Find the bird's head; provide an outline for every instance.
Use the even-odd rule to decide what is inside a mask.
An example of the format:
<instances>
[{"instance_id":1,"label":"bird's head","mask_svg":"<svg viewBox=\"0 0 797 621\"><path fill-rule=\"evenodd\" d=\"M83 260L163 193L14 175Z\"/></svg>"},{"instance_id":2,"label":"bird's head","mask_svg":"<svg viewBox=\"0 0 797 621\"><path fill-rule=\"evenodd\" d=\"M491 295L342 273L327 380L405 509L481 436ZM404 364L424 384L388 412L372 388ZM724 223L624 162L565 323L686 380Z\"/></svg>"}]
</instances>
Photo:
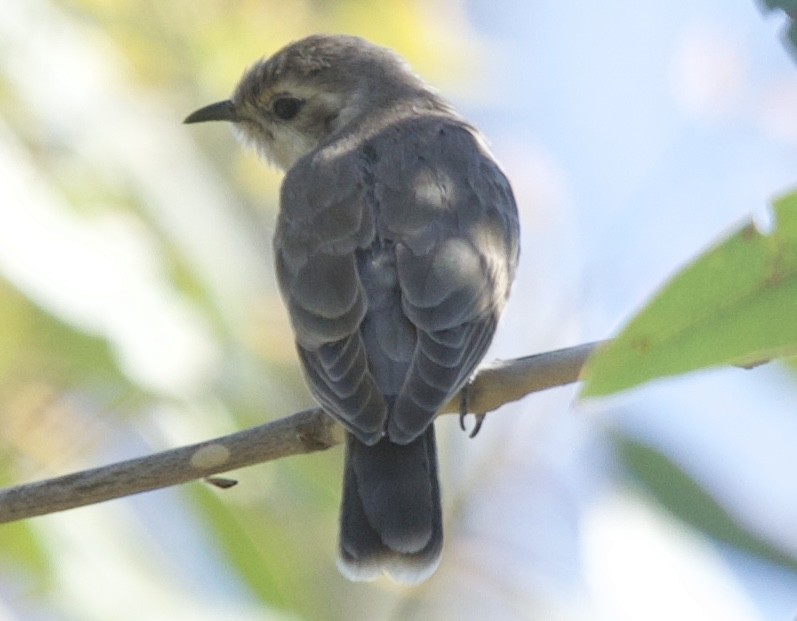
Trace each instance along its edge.
<instances>
[{"instance_id":1,"label":"bird's head","mask_svg":"<svg viewBox=\"0 0 797 621\"><path fill-rule=\"evenodd\" d=\"M353 123L395 106L397 102L425 96L427 100L435 97L427 87L395 53L356 37L332 35L314 35L287 46L271 57L260 61L245 73L231 98L199 109L187 117L184 122L228 121L233 123L242 139L256 148L258 152L283 170L287 170L301 157L316 148L332 135Z\"/></svg>"}]
</instances>

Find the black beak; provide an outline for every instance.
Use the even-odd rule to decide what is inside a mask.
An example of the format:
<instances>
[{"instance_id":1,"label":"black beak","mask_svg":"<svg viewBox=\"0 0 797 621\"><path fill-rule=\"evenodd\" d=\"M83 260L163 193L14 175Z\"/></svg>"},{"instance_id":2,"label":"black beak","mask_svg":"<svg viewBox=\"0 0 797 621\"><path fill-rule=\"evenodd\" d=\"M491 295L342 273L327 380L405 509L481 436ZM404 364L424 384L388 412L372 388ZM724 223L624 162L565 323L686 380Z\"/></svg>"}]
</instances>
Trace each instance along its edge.
<instances>
[{"instance_id":1,"label":"black beak","mask_svg":"<svg viewBox=\"0 0 797 621\"><path fill-rule=\"evenodd\" d=\"M187 124L210 121L228 121L233 122L239 120L236 112L234 103L230 100L226 100L217 102L196 110L184 119L183 123Z\"/></svg>"}]
</instances>

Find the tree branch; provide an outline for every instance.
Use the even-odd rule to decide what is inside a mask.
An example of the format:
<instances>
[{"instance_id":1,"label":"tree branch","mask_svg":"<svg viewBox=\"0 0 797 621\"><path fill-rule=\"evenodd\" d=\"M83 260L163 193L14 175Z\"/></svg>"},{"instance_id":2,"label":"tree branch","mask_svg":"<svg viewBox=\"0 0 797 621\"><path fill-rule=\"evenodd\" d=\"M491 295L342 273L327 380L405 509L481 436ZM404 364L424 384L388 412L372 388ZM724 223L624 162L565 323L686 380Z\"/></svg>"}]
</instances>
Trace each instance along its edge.
<instances>
[{"instance_id":1,"label":"tree branch","mask_svg":"<svg viewBox=\"0 0 797 621\"><path fill-rule=\"evenodd\" d=\"M50 479L0 490L0 524L96 503L169 486L292 455L324 450L343 441L342 427L317 408L300 412L276 421L204 442L143 457ZM531 393L577 381L583 364L601 342L597 342L507 361L497 361L480 369L467 390L468 411L483 414ZM460 413L460 399L459 395L445 406L441 413Z\"/></svg>"}]
</instances>

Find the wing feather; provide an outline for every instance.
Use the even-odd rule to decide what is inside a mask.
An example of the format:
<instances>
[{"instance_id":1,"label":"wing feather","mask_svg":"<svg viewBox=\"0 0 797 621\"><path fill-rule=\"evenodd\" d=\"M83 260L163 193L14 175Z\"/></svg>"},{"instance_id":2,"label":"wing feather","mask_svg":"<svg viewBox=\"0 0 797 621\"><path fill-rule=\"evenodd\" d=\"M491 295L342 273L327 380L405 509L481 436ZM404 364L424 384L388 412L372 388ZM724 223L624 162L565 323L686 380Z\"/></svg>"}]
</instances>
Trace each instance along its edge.
<instances>
[{"instance_id":1,"label":"wing feather","mask_svg":"<svg viewBox=\"0 0 797 621\"><path fill-rule=\"evenodd\" d=\"M279 281L290 312L302 363L311 389L326 410L363 441L373 443L385 430L392 441L405 444L419 436L433 419L440 407L464 385L488 348L514 274L518 252L517 212L509 184L474 130L455 118L436 116L400 120L367 137L359 147L332 156L322 150L300 161L289 173L283 186L281 213L275 243Z\"/></svg>"}]
</instances>

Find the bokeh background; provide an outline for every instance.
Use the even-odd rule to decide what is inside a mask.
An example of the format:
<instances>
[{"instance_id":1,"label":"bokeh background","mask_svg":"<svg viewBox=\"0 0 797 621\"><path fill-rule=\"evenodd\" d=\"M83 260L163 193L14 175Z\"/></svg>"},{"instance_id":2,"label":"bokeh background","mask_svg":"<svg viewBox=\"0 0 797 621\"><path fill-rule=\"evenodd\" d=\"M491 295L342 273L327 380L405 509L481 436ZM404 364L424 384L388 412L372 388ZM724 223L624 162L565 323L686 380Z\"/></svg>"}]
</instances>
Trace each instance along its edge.
<instances>
[{"instance_id":1,"label":"bokeh background","mask_svg":"<svg viewBox=\"0 0 797 621\"><path fill-rule=\"evenodd\" d=\"M679 267L745 218L765 219L768 199L797 185L797 67L780 41L781 19L764 16L754 0L556 2L285 0L4 0L0 5L0 485L13 485L206 439L289 414L312 403L301 381L272 272L270 240L280 176L237 145L225 126L181 126L187 112L228 96L246 66L290 41L318 31L354 33L394 48L485 132L516 189L523 228L523 257L515 289L490 357L515 357L609 336ZM797 376L789 365L772 364L751 371L719 369L659 383L597 403L580 403L574 387L537 394L490 416L476 441L466 440L453 417L438 422L447 540L443 564L431 581L410 590L388 582L351 585L336 572L334 560L342 451L290 458L232 473L240 485L223 491L198 483L0 527L0 621L339 619L744 620L793 619L797 611Z\"/></svg>"}]
</instances>

